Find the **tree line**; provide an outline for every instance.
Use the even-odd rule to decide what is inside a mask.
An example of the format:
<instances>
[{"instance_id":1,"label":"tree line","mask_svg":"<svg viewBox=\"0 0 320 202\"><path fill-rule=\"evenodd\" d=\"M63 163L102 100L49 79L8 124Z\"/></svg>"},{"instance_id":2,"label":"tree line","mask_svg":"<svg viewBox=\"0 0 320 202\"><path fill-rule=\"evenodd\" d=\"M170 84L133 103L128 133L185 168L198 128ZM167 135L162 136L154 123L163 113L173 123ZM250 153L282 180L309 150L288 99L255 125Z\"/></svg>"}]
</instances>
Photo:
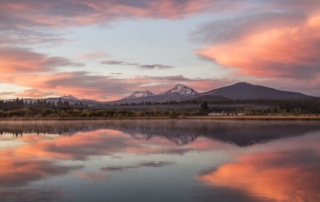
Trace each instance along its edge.
<instances>
[{"instance_id":1,"label":"tree line","mask_svg":"<svg viewBox=\"0 0 320 202\"><path fill-rule=\"evenodd\" d=\"M27 102L22 99L17 98L9 101L0 100L0 118L29 117L55 117L53 118L64 117L115 117L119 118L126 117L167 117L174 118L180 116L196 116L207 115L212 112L223 113L226 115L234 115L239 113L243 113L247 115L284 115L291 114L295 115L306 114L320 114L320 99L304 100L232 100L206 101L197 100L177 102L166 102L162 105L168 105L169 103L181 106L193 104L197 106L193 109L188 109L181 107L178 109L173 109L169 110L164 108L159 107L160 103L144 103L148 105L154 105L154 107L143 110L123 109L119 110L113 109L103 109L103 106L90 106L86 104L80 103L71 104L67 101L61 101L61 98L57 103L44 100L38 100L31 102ZM232 107L238 105L241 107Z\"/></svg>"}]
</instances>

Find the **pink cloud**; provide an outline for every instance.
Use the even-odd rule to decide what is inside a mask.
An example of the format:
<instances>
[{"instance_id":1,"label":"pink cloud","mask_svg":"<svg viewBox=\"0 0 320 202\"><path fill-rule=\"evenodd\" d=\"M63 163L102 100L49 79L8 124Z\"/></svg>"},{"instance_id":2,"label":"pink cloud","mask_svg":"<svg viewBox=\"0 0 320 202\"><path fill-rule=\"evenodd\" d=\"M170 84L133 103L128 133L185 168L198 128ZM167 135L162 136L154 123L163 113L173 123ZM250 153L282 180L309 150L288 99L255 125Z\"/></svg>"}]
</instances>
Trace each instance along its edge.
<instances>
[{"instance_id":1,"label":"pink cloud","mask_svg":"<svg viewBox=\"0 0 320 202\"><path fill-rule=\"evenodd\" d=\"M295 27L272 30L262 33L249 35L244 38L237 41L219 45L215 45L209 48L198 51L198 54L212 59L219 64L237 69L239 74L261 77L303 77L303 78L316 76L320 69L318 65L320 61L318 55L320 51L318 44L320 44L320 35L316 33L320 32L320 26L316 24L312 24L315 19L311 19L302 27Z\"/></svg>"},{"instance_id":2,"label":"pink cloud","mask_svg":"<svg viewBox=\"0 0 320 202\"><path fill-rule=\"evenodd\" d=\"M2 7L2 11L12 19L14 19L17 25L22 26L27 23L30 25L41 26L54 26L59 27L63 26L86 25L106 22L117 19L121 19L129 17L163 18L174 18L200 12L208 9L208 5L213 5L212 1L207 0L203 0L196 2L189 0L167 0L163 1L157 0L150 1L144 0L138 0L134 2L127 0L118 0L114 1L110 0L105 1L99 0L87 1L89 0L67 1L63 1L59 0L50 2L46 1L38 1L28 0L26 1L17 1L13 2L1 1ZM224 6L220 1L215 1L214 4ZM55 16L55 18L48 18L51 16Z\"/></svg>"},{"instance_id":3,"label":"pink cloud","mask_svg":"<svg viewBox=\"0 0 320 202\"><path fill-rule=\"evenodd\" d=\"M59 30L76 26L99 25L115 21L130 19L172 19L184 18L193 15L214 10L219 11L238 6L239 1L231 0L226 1L218 0L200 0L196 1L188 0L121 0L78 0L70 1L58 0L54 1L36 0L20 0L12 2L4 0L0 0L1 7L0 10L1 16L6 16L0 19L0 34L0 43L8 44L23 43L39 43L56 41L60 42L66 40L59 34L52 34ZM233 6L229 5L233 2ZM42 28L46 28L45 32Z\"/></svg>"},{"instance_id":4,"label":"pink cloud","mask_svg":"<svg viewBox=\"0 0 320 202\"><path fill-rule=\"evenodd\" d=\"M193 35L196 39L208 44L207 47L200 49L196 53L202 57L207 58L223 66L234 69L236 75L242 75L263 78L298 78L303 79L316 78L320 70L319 64L320 42L320 17L316 11L320 11L319 7L320 3L314 0L309 0L305 2L299 1L291 2L289 5L287 1L271 1L261 6L261 12L257 13L241 14L238 18L230 17L226 20L222 20L211 23L204 26Z\"/></svg>"}]
</instances>

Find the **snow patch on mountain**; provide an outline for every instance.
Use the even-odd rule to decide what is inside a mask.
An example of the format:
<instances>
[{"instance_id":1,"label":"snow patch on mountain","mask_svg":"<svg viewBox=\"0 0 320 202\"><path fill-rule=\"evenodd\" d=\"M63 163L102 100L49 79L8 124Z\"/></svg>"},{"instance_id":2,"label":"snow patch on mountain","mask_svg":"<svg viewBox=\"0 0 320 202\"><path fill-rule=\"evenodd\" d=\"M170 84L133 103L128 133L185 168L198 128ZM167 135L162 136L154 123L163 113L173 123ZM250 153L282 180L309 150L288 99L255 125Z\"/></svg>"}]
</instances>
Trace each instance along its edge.
<instances>
[{"instance_id":1,"label":"snow patch on mountain","mask_svg":"<svg viewBox=\"0 0 320 202\"><path fill-rule=\"evenodd\" d=\"M59 98L64 99L75 100L79 100L79 99L71 95L66 95L62 96Z\"/></svg>"},{"instance_id":2,"label":"snow patch on mountain","mask_svg":"<svg viewBox=\"0 0 320 202\"><path fill-rule=\"evenodd\" d=\"M172 89L166 92L165 94L171 94L186 95L193 95L198 94L198 92L191 88L184 85L179 84L177 85Z\"/></svg>"},{"instance_id":3,"label":"snow patch on mountain","mask_svg":"<svg viewBox=\"0 0 320 202\"><path fill-rule=\"evenodd\" d=\"M123 99L127 100L139 98L142 98L154 96L156 95L151 92L147 90L144 91L137 91L132 94L129 96Z\"/></svg>"}]
</instances>

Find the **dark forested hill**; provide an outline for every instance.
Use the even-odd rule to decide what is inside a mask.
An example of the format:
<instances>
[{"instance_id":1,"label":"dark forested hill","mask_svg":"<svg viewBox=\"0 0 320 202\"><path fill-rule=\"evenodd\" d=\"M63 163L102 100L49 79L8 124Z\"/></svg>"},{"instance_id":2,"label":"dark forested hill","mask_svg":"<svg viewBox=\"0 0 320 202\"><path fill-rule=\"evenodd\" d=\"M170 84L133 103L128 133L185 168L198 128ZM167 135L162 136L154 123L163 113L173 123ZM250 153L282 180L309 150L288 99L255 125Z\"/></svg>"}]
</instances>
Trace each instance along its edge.
<instances>
[{"instance_id":1,"label":"dark forested hill","mask_svg":"<svg viewBox=\"0 0 320 202\"><path fill-rule=\"evenodd\" d=\"M291 92L287 91L283 91L267 87L249 84L250 83L238 83L233 85L220 88L212 90L208 92L202 93L202 95L222 96L230 99L251 100L265 99L284 100L296 100L314 98L311 96L305 95L301 93Z\"/></svg>"}]
</instances>

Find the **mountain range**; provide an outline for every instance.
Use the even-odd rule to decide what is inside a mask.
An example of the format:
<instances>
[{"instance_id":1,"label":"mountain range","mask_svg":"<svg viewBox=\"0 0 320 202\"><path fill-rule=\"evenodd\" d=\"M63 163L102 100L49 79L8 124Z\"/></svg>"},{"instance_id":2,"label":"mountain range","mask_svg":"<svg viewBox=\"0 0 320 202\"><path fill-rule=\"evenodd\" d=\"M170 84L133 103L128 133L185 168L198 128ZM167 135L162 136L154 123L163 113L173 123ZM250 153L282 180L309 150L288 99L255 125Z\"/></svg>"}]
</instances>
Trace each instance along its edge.
<instances>
[{"instance_id":1,"label":"mountain range","mask_svg":"<svg viewBox=\"0 0 320 202\"><path fill-rule=\"evenodd\" d=\"M111 102L110 103L118 104L125 103L155 102L179 101L199 99L208 101L217 100L227 100L231 99L248 100L271 99L278 100L286 100L288 99L297 100L315 98L310 96L300 93L295 92L283 91L263 86L254 85L247 83L243 82L241 83L236 83L236 84L220 88L205 92L200 93L193 89L184 85L178 84L172 89L158 95L154 94L149 91L138 91L127 97L123 99Z\"/></svg>"},{"instance_id":2,"label":"mountain range","mask_svg":"<svg viewBox=\"0 0 320 202\"><path fill-rule=\"evenodd\" d=\"M236 84L212 90L207 92L198 92L192 88L181 84L176 85L175 87L165 92L159 94L155 94L147 90L140 91L136 91L129 96L119 100L108 102L100 102L95 100L83 99L79 99L71 95L59 97L49 98L44 99L51 102L58 102L60 99L62 102L67 101L71 104L80 103L86 104L90 106L101 104L121 104L130 103L153 102L163 102L193 100L197 100L199 99L207 101L224 100L237 100L235 99L244 100L257 100L262 99L285 100L298 100L315 98L315 97L307 95L301 93L285 91L275 89L263 86L254 85L244 82L240 83L236 83ZM24 99L30 101L35 101L35 99Z\"/></svg>"}]
</instances>

